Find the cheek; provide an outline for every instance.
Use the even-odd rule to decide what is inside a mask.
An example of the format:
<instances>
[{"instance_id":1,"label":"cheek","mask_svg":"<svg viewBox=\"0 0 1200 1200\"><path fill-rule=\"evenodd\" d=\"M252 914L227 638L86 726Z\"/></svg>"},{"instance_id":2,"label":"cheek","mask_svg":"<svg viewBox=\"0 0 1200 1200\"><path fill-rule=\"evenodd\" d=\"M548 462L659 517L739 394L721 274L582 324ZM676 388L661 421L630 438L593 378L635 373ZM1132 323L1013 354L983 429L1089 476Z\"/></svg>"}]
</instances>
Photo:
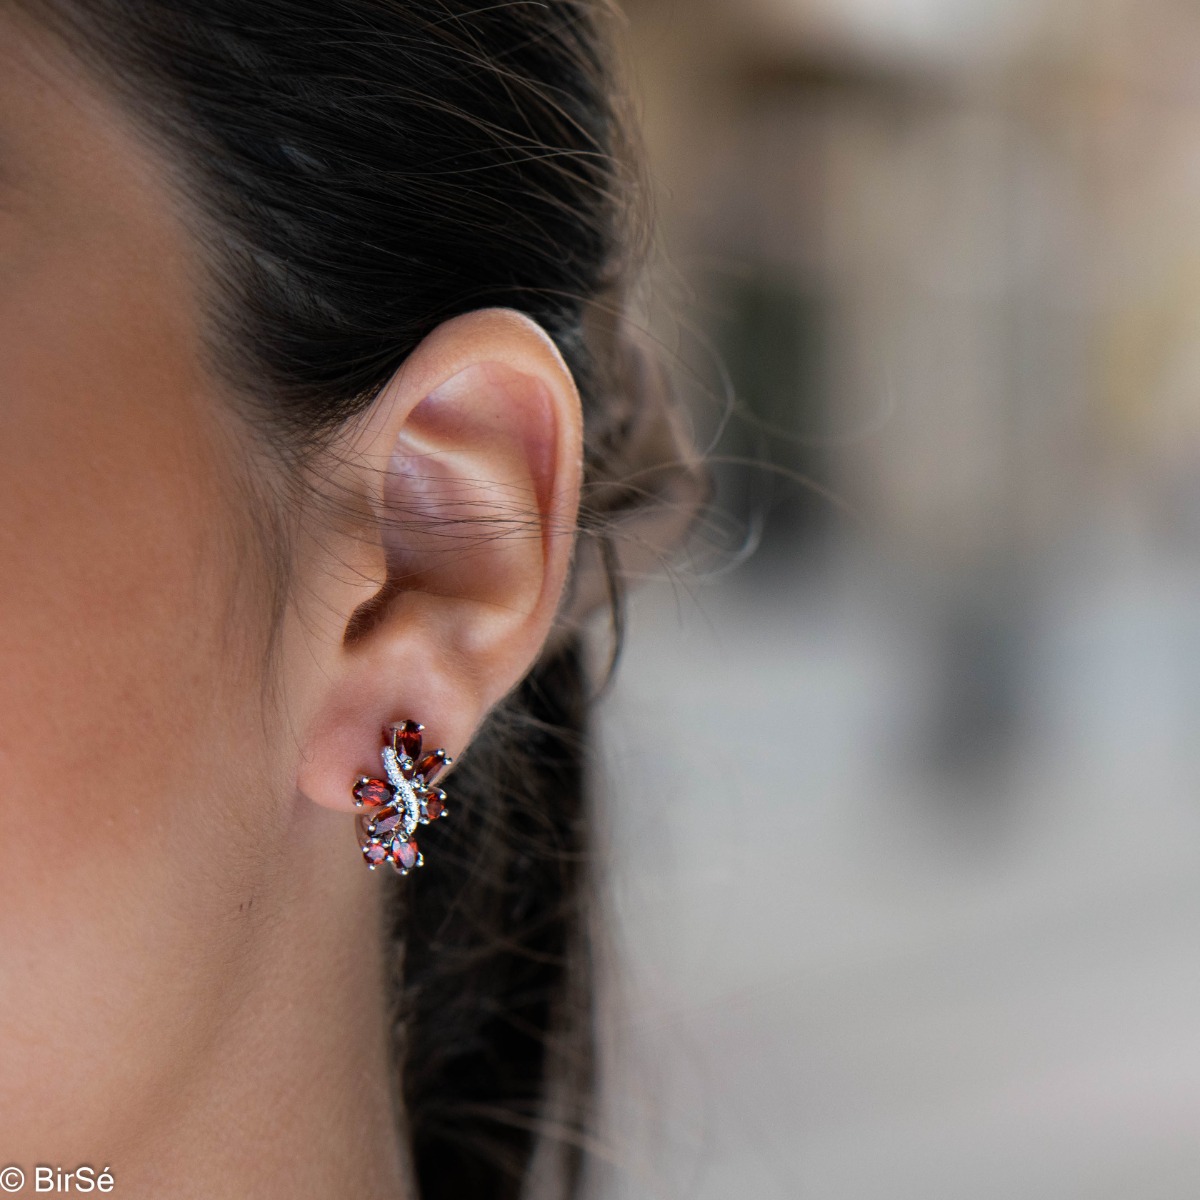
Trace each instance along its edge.
<instances>
[{"instance_id":1,"label":"cheek","mask_svg":"<svg viewBox=\"0 0 1200 1200\"><path fill-rule=\"evenodd\" d=\"M211 793L214 746L233 745L226 730L251 703L250 687L236 691L236 658L251 659L243 629L233 641L229 624L239 512L230 452L195 366L197 358L186 310L147 266L106 258L91 263L77 255L48 255L11 273L0 291L0 794L0 845L5 859L59 829L63 809L88 812L88 846L138 838L137 826L167 797L175 806Z\"/></svg>"}]
</instances>

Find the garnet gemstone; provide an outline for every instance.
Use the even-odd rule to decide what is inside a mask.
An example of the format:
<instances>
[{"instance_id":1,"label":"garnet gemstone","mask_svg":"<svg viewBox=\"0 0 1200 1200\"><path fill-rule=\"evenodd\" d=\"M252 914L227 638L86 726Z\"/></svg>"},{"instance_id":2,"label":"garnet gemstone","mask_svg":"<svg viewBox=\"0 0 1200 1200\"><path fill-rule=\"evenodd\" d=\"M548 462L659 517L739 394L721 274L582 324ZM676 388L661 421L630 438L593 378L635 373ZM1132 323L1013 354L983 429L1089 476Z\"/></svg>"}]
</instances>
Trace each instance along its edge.
<instances>
[{"instance_id":1,"label":"garnet gemstone","mask_svg":"<svg viewBox=\"0 0 1200 1200\"><path fill-rule=\"evenodd\" d=\"M354 787L353 792L357 806L379 807L387 804L393 799L393 792L388 784L378 779L362 779Z\"/></svg>"},{"instance_id":2,"label":"garnet gemstone","mask_svg":"<svg viewBox=\"0 0 1200 1200\"><path fill-rule=\"evenodd\" d=\"M396 730L397 745L409 757L415 760L421 755L423 726L410 720L405 720Z\"/></svg>"},{"instance_id":3,"label":"garnet gemstone","mask_svg":"<svg viewBox=\"0 0 1200 1200\"><path fill-rule=\"evenodd\" d=\"M387 860L388 852L381 842L373 840L364 844L362 848L363 855L368 865L372 869Z\"/></svg>"},{"instance_id":4,"label":"garnet gemstone","mask_svg":"<svg viewBox=\"0 0 1200 1200\"><path fill-rule=\"evenodd\" d=\"M397 840L392 846L390 852L393 864L400 870L409 870L416 866L419 858L419 851L415 839L404 842Z\"/></svg>"},{"instance_id":5,"label":"garnet gemstone","mask_svg":"<svg viewBox=\"0 0 1200 1200\"><path fill-rule=\"evenodd\" d=\"M445 811L445 793L440 789L432 789L425 798L425 808L427 817L431 821L441 817Z\"/></svg>"},{"instance_id":6,"label":"garnet gemstone","mask_svg":"<svg viewBox=\"0 0 1200 1200\"><path fill-rule=\"evenodd\" d=\"M421 733L424 727L416 722L407 720L398 724L389 724L383 728L384 744L396 750L398 754L407 756L415 759L421 753Z\"/></svg>"},{"instance_id":7,"label":"garnet gemstone","mask_svg":"<svg viewBox=\"0 0 1200 1200\"><path fill-rule=\"evenodd\" d=\"M415 775L423 777L426 784L430 783L448 761L444 749L438 749L424 757L415 768Z\"/></svg>"},{"instance_id":8,"label":"garnet gemstone","mask_svg":"<svg viewBox=\"0 0 1200 1200\"><path fill-rule=\"evenodd\" d=\"M371 820L368 826L368 831L371 835L378 836L388 833L398 825L402 819L402 814L396 807L388 806L379 810Z\"/></svg>"}]
</instances>

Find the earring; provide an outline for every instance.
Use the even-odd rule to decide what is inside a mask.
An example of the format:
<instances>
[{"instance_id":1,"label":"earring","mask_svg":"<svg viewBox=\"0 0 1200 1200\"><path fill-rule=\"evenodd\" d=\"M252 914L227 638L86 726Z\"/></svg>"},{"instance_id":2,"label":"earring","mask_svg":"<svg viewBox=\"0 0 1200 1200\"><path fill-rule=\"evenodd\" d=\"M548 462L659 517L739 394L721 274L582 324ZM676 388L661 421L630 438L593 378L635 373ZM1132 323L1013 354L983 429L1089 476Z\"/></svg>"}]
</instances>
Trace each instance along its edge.
<instances>
[{"instance_id":1,"label":"earring","mask_svg":"<svg viewBox=\"0 0 1200 1200\"><path fill-rule=\"evenodd\" d=\"M409 720L383 727L382 759L386 780L362 776L353 787L355 807L372 810L357 817L358 835L364 859L371 870L388 861L401 876L425 864L413 835L418 824L426 824L447 815L445 791L432 786L434 778L454 761L440 748L422 755L422 725Z\"/></svg>"}]
</instances>

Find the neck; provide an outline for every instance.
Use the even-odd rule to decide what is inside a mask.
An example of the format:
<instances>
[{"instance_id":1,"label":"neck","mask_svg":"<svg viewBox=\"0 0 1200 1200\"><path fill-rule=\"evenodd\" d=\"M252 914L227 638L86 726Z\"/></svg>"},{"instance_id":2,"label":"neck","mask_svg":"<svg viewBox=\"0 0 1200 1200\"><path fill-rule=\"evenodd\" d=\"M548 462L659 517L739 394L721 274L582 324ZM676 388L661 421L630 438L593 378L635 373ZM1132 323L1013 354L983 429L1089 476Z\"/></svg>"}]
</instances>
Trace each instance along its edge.
<instances>
[{"instance_id":1,"label":"neck","mask_svg":"<svg viewBox=\"0 0 1200 1200\"><path fill-rule=\"evenodd\" d=\"M110 1169L121 1197L253 1196L257 1200L348 1195L391 1200L411 1194L397 1136L383 942L383 880L365 870L356 851L350 818L302 804L287 823L285 836L269 855L224 851L229 834L189 830L186 854L149 856L131 886L128 858L102 856L62 875L61 902L0 944L20 947L21 959L0 965L0 1028L11 1031L0 1068L0 1103L5 1135L3 1151L31 1177L36 1163Z\"/></svg>"}]
</instances>

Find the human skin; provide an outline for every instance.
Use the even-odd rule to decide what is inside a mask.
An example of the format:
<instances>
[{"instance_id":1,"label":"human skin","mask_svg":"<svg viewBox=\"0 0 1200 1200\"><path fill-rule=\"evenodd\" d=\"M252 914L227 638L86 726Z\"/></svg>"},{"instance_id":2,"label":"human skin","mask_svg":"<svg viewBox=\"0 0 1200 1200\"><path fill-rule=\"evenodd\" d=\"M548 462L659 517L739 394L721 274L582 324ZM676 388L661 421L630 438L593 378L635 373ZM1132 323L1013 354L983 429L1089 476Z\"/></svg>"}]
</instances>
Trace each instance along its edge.
<instances>
[{"instance_id":1,"label":"human skin","mask_svg":"<svg viewBox=\"0 0 1200 1200\"><path fill-rule=\"evenodd\" d=\"M523 316L494 309L464 316L434 331L340 443L326 471L345 507L336 523L297 522L276 545L261 517L277 468L205 362L200 288L206 265L160 159L114 102L57 43L5 10L0 19L0 1164L110 1167L121 1197L398 1197L410 1186L398 1140L384 978L384 879L365 870L355 837L350 784L377 766L380 724L408 716L425 722L432 743L460 755L480 721L532 664L551 628L569 562L580 471L580 405L568 371L547 337ZM457 502L490 524L488 538L447 543L436 523ZM267 656L272 578L286 564L293 580L273 659ZM387 516L400 509L428 519L422 535L390 528ZM369 626L353 620L365 604L375 613Z\"/></svg>"}]
</instances>

